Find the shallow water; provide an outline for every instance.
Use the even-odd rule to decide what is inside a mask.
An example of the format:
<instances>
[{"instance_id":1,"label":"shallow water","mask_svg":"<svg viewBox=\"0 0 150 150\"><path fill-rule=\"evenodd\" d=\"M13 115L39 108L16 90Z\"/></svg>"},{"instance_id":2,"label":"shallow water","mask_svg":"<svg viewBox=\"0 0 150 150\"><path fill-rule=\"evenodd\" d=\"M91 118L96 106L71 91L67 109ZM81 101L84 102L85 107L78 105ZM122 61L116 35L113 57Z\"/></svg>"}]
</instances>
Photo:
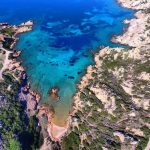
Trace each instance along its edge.
<instances>
[{"instance_id":1,"label":"shallow water","mask_svg":"<svg viewBox=\"0 0 150 150\"><path fill-rule=\"evenodd\" d=\"M100 45L115 47L120 45L111 43L110 38L111 40L112 35L122 33L125 26L121 23L124 19L133 17L133 12L118 5L118 3L114 0L21 0L1 0L0 11L0 22L8 22L14 24L18 24L30 19L34 20L35 24L33 31L21 35L17 47L22 50L21 58L23 61L23 65L26 69L32 88L42 94L42 102L46 102L54 106L56 115L55 114L54 122L59 125L64 125L68 113L71 109L72 101L72 97L76 90L76 85L85 71L85 69L88 65L93 63L92 56L92 51L96 51L97 47ZM59 87L59 92L60 100L56 102L50 99L48 92L51 87Z\"/></svg>"}]
</instances>

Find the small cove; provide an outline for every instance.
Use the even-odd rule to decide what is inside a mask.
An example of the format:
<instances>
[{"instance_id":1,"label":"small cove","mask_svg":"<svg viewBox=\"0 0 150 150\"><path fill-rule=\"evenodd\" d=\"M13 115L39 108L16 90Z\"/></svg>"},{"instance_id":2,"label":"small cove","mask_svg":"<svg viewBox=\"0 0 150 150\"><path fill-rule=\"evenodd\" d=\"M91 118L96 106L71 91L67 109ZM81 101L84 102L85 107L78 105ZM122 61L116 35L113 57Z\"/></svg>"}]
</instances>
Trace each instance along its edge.
<instances>
[{"instance_id":1,"label":"small cove","mask_svg":"<svg viewBox=\"0 0 150 150\"><path fill-rule=\"evenodd\" d=\"M114 0L60 0L42 1L44 0L24 0L20 3L19 0L2 0L3 10L6 6L5 12L0 8L0 22L8 22L13 24L17 24L32 19L35 23L33 30L20 36L20 40L17 44L17 48L22 50L21 59L27 72L32 89L41 93L42 98L41 102L53 105L55 112L54 122L58 125L63 126L68 115L70 110L71 112L72 98L76 91L76 85L84 74L87 66L93 64L92 53L91 51L96 51L97 47L101 45L115 47L120 46L116 44L113 44L110 40L113 35L120 34L123 32L123 28L127 26L122 23L126 18L133 18L133 11L123 8ZM59 87L59 92L60 100L56 102L51 100L47 92L53 87ZM12 3L12 5L7 5L8 3Z\"/></svg>"}]
</instances>

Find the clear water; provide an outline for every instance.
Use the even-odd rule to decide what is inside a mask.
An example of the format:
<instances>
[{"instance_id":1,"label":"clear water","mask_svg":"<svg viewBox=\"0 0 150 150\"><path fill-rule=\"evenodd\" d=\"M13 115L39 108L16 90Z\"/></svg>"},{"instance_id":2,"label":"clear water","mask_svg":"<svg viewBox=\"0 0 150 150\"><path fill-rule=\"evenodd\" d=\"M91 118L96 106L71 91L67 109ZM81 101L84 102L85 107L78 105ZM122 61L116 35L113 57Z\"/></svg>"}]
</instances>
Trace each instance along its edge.
<instances>
[{"instance_id":1,"label":"clear water","mask_svg":"<svg viewBox=\"0 0 150 150\"><path fill-rule=\"evenodd\" d=\"M133 11L123 8L114 0L20 0L1 0L0 11L0 22L8 22L13 24L17 24L32 19L35 23L33 31L24 34L20 36L20 40L16 47L22 50L21 58L23 61L23 65L26 69L32 88L42 94L42 102L46 102L52 104L55 109L55 115L54 122L59 125L63 125L71 108L73 95L76 90L76 86L88 65L93 63L91 51L96 51L97 47L101 45L114 47L119 46L110 42L110 40L113 34L121 34L125 26L122 23L124 19L133 17ZM51 87L59 87L59 92L60 100L56 102L50 99L48 92Z\"/></svg>"}]
</instances>

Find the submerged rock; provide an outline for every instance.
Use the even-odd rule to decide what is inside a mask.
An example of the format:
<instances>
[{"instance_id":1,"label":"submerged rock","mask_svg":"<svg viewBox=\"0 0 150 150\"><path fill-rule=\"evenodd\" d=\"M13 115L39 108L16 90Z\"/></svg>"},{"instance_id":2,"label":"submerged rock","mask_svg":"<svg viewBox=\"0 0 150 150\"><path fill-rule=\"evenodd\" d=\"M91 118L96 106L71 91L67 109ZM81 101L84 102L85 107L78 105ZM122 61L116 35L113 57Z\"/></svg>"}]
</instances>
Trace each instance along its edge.
<instances>
[{"instance_id":1,"label":"submerged rock","mask_svg":"<svg viewBox=\"0 0 150 150\"><path fill-rule=\"evenodd\" d=\"M49 93L50 97L54 100L59 100L60 98L58 95L59 89L57 88L52 88Z\"/></svg>"}]
</instances>

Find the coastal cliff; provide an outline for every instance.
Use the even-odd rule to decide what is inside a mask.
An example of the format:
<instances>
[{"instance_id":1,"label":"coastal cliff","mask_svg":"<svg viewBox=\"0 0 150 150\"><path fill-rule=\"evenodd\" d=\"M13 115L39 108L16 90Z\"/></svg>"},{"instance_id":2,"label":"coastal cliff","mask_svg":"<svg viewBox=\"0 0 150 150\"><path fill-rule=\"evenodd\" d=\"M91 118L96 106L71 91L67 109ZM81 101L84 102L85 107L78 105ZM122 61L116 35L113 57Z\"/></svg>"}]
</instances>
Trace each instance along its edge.
<instances>
[{"instance_id":1,"label":"coastal cliff","mask_svg":"<svg viewBox=\"0 0 150 150\"><path fill-rule=\"evenodd\" d=\"M120 4L128 8L136 10L135 16L136 18L129 20L125 20L124 23L130 25L122 35L112 38L112 41L129 46L126 48L111 48L109 47L99 48L99 52L95 54L94 61L95 59L95 65L88 66L86 75L82 77L81 81L78 85L78 91L74 97L73 111L71 117L71 124L70 129L62 142L62 149L66 150L73 149L71 150L81 149L86 150L90 149L114 150L118 149L125 150L150 150L150 85L150 8L150 2L147 0L119 0Z\"/></svg>"}]
</instances>

